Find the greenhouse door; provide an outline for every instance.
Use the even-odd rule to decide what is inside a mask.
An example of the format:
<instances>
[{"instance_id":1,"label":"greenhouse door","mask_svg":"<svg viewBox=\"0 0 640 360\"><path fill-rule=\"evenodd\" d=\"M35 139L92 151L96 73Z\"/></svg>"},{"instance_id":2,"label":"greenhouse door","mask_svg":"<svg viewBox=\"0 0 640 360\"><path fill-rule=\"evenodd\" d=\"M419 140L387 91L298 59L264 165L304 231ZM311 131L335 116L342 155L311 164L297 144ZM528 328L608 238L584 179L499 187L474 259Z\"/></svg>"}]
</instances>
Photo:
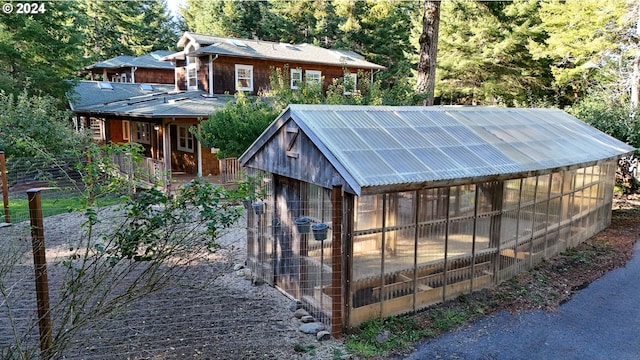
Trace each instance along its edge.
<instances>
[{"instance_id":1,"label":"greenhouse door","mask_svg":"<svg viewBox=\"0 0 640 360\"><path fill-rule=\"evenodd\" d=\"M275 241L274 263L275 281L277 286L281 288L287 293L296 298L300 298L300 237L295 226L294 220L302 214L301 193L300 181L284 177L274 176L275 209L274 218L273 229Z\"/></svg>"}]
</instances>

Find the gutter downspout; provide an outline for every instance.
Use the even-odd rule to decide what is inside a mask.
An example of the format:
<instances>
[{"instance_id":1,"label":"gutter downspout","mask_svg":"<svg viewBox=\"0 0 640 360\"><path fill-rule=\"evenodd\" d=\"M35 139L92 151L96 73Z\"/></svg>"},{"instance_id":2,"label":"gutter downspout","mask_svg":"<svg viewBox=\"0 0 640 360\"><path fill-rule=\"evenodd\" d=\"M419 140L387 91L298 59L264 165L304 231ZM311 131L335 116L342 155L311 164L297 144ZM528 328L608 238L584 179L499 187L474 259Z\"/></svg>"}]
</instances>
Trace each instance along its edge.
<instances>
[{"instance_id":1,"label":"gutter downspout","mask_svg":"<svg viewBox=\"0 0 640 360\"><path fill-rule=\"evenodd\" d=\"M375 70L371 69L370 84L370 92L374 91L373 90L374 76L374 75L374 71ZM375 73L377 73L381 71L382 70L377 70Z\"/></svg>"},{"instance_id":2,"label":"gutter downspout","mask_svg":"<svg viewBox=\"0 0 640 360\"><path fill-rule=\"evenodd\" d=\"M137 67L132 67L131 70L131 83L135 83L136 82L135 79L135 72L137 69Z\"/></svg>"},{"instance_id":3,"label":"gutter downspout","mask_svg":"<svg viewBox=\"0 0 640 360\"><path fill-rule=\"evenodd\" d=\"M198 177L202 177L203 176L203 172L202 149L201 143L196 139L194 138L195 141L197 145L197 155L198 159L197 168L197 173ZM199 125L198 123L197 128L198 133L199 133L201 129L200 127L200 123Z\"/></svg>"},{"instance_id":4,"label":"gutter downspout","mask_svg":"<svg viewBox=\"0 0 640 360\"><path fill-rule=\"evenodd\" d=\"M216 54L214 59L210 53L209 58L209 70L208 68L209 74L208 80L209 82L209 95L212 96L213 96L213 61L217 60L219 55L217 54Z\"/></svg>"}]
</instances>

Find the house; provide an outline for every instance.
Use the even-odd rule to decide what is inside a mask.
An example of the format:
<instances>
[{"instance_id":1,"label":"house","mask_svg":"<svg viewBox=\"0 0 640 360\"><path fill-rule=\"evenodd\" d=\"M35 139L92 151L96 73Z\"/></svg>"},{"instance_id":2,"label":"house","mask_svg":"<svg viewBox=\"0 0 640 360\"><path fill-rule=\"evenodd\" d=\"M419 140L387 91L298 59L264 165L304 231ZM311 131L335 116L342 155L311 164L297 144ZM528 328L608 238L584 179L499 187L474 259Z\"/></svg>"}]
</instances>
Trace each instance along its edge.
<instances>
[{"instance_id":1,"label":"house","mask_svg":"<svg viewBox=\"0 0 640 360\"><path fill-rule=\"evenodd\" d=\"M159 84L174 84L174 65L160 60L165 57L173 53L172 52L159 50L137 57L122 55L84 67L82 71L90 73L92 80L100 80L106 82L154 83Z\"/></svg>"},{"instance_id":2,"label":"house","mask_svg":"<svg viewBox=\"0 0 640 360\"><path fill-rule=\"evenodd\" d=\"M101 81L79 81L70 98L70 107L75 114L78 129L91 127L95 142L107 143L134 142L144 145L147 167L155 173L185 174L189 176L220 175L221 167L214 150L201 146L189 131L189 127L196 127L211 114L233 100L232 94L242 91L250 95L260 95L269 88L269 74L278 67L290 69L292 90L299 88L301 81L322 83L325 87L335 80L348 76L355 92L358 86L358 76L371 76L385 67L367 61L360 55L350 51L323 49L309 44L291 45L254 40L220 37L186 32L178 42L178 47L184 49L176 53L156 52L135 58L121 56L89 66L84 70L91 71L93 78L101 74ZM170 70L171 82L166 79Z\"/></svg>"},{"instance_id":3,"label":"house","mask_svg":"<svg viewBox=\"0 0 640 360\"><path fill-rule=\"evenodd\" d=\"M254 202L247 221L247 262L254 274L300 300L313 315L330 326L334 335L350 329L366 320L417 311L431 305L479 289L491 287L592 236L610 224L614 179L619 157L635 149L559 110L479 107L403 107L291 105L265 131L239 159L248 172L261 181L260 189L264 197Z\"/></svg>"},{"instance_id":4,"label":"house","mask_svg":"<svg viewBox=\"0 0 640 360\"><path fill-rule=\"evenodd\" d=\"M348 76L357 89L358 76L373 77L374 72L385 69L384 67L367 61L360 55L352 51L327 49L309 44L289 44L264 41L223 37L185 32L177 44L183 51L163 58L173 62L176 67L176 90L201 90L212 94L235 93L240 90L253 96L267 92L270 86L270 76L275 68L288 69L291 89L296 89L302 81L322 83L324 91L335 80Z\"/></svg>"}]
</instances>

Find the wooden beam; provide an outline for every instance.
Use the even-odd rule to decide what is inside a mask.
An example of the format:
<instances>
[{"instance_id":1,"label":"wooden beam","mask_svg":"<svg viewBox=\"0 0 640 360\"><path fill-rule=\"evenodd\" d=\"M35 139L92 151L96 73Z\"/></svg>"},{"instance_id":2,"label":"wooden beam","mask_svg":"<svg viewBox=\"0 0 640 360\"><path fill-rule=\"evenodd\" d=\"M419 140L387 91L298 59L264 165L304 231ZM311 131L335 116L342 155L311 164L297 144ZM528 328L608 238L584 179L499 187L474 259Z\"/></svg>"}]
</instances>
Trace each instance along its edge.
<instances>
[{"instance_id":1,"label":"wooden beam","mask_svg":"<svg viewBox=\"0 0 640 360\"><path fill-rule=\"evenodd\" d=\"M331 193L332 215L332 279L331 294L332 302L331 331L333 337L340 337L342 333L342 220L343 216L342 209L343 195L342 186L334 186Z\"/></svg>"}]
</instances>

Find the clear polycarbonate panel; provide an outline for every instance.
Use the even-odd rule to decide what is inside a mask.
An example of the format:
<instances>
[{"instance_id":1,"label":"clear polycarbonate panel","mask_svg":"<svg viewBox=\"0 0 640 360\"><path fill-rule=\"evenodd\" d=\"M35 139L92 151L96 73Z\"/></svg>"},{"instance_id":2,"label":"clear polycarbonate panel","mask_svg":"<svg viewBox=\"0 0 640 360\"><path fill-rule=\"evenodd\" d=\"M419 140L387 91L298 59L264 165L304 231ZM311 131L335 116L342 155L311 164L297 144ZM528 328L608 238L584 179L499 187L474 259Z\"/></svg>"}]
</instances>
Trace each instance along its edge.
<instances>
[{"instance_id":1,"label":"clear polycarbonate panel","mask_svg":"<svg viewBox=\"0 0 640 360\"><path fill-rule=\"evenodd\" d=\"M366 187L478 177L543 170L595 161L620 155L633 149L587 125L562 111L546 109L514 109L451 107L418 108L414 107L378 107L290 105L290 113L313 142L324 143L326 151L330 151L345 170L351 174L360 187ZM398 156L394 161L390 161L391 153L381 154L391 149L410 151L414 156ZM425 164L434 171L416 171L416 164ZM439 148L440 153L431 153L420 150ZM441 155L454 161L442 161L437 158ZM385 165L380 163L380 158L385 158Z\"/></svg>"}]
</instances>

